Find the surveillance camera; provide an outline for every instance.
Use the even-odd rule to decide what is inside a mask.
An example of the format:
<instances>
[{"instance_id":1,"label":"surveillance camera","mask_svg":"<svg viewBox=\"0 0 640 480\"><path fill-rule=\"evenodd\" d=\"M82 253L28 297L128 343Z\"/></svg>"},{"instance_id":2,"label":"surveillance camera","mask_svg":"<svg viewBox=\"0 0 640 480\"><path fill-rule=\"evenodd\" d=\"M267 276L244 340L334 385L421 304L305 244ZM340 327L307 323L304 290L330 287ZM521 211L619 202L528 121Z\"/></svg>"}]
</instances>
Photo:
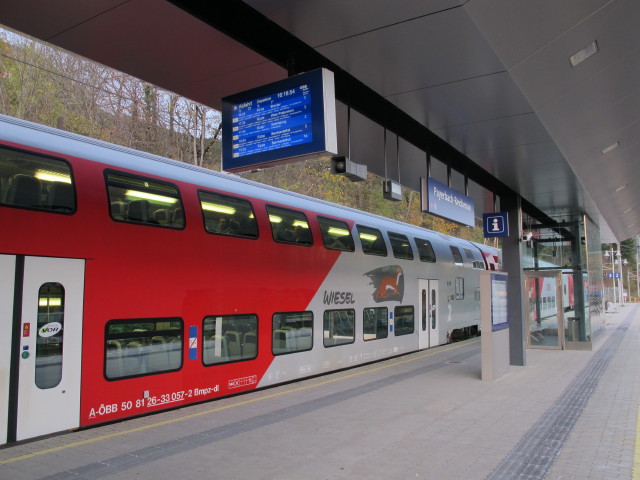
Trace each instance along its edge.
<instances>
[{"instance_id":1,"label":"surveillance camera","mask_svg":"<svg viewBox=\"0 0 640 480\"><path fill-rule=\"evenodd\" d=\"M344 156L335 156L331 158L331 163L330 170L332 174L339 174L348 178L352 181L362 181L367 179L367 166L363 164L358 164L350 160Z\"/></svg>"},{"instance_id":2,"label":"surveillance camera","mask_svg":"<svg viewBox=\"0 0 640 480\"><path fill-rule=\"evenodd\" d=\"M529 242L531 239L533 235L534 234L530 231L525 231L527 232L523 232L522 237L522 241L527 242Z\"/></svg>"}]
</instances>

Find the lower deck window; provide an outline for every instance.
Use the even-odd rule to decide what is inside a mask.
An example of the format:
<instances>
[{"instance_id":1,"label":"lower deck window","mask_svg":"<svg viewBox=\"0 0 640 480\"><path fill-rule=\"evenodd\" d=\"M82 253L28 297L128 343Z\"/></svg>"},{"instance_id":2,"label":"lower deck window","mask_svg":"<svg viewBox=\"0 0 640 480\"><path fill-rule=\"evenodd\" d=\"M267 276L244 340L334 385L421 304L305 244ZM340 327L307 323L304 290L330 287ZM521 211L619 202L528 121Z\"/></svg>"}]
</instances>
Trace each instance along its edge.
<instances>
[{"instance_id":1,"label":"lower deck window","mask_svg":"<svg viewBox=\"0 0 640 480\"><path fill-rule=\"evenodd\" d=\"M311 350L313 346L313 312L287 312L285 313L276 313L273 317L272 351L274 355L284 354Z\"/></svg>"},{"instance_id":2,"label":"lower deck window","mask_svg":"<svg viewBox=\"0 0 640 480\"><path fill-rule=\"evenodd\" d=\"M345 344L353 343L355 340L355 311L352 309L346 309L342 310L329 310L324 312L323 319L323 342L325 347L330 347Z\"/></svg>"},{"instance_id":3,"label":"lower deck window","mask_svg":"<svg viewBox=\"0 0 640 480\"><path fill-rule=\"evenodd\" d=\"M395 335L398 336L410 334L414 333L415 329L414 306L399 306L395 308L394 314L395 320Z\"/></svg>"},{"instance_id":4,"label":"lower deck window","mask_svg":"<svg viewBox=\"0 0 640 480\"><path fill-rule=\"evenodd\" d=\"M178 370L182 367L183 337L183 323L181 319L175 318L159 319L113 320L106 325L105 346L105 377L110 380Z\"/></svg>"},{"instance_id":5,"label":"lower deck window","mask_svg":"<svg viewBox=\"0 0 640 480\"><path fill-rule=\"evenodd\" d=\"M254 315L222 315L218 316L209 316L204 319L203 326L203 365L211 365L235 361L254 359L257 355L257 338L258 317Z\"/></svg>"},{"instance_id":6,"label":"lower deck window","mask_svg":"<svg viewBox=\"0 0 640 480\"><path fill-rule=\"evenodd\" d=\"M363 335L365 341L379 339L388 337L388 309L385 307L377 307L375 308L366 308L363 312Z\"/></svg>"}]
</instances>

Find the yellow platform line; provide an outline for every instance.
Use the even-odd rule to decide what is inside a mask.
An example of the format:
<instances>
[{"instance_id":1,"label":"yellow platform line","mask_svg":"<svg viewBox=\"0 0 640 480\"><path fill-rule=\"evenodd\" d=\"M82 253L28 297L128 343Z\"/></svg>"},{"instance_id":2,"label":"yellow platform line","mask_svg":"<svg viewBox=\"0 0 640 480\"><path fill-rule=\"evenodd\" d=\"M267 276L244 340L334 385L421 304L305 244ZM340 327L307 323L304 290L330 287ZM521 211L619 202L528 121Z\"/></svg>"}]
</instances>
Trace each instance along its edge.
<instances>
[{"instance_id":1,"label":"yellow platform line","mask_svg":"<svg viewBox=\"0 0 640 480\"><path fill-rule=\"evenodd\" d=\"M205 411L184 415L179 417L121 431L95 437L41 450L18 456L0 460L0 465L7 464L29 459L35 457L98 442L120 436L143 431L202 416L217 413L229 409L247 405L266 400L346 380L359 376L376 372L389 368L409 363L480 341L478 338L469 342L459 343L416 356L366 369L331 378L315 383L284 390L253 398L248 399L217 407Z\"/></svg>"},{"instance_id":2,"label":"yellow platform line","mask_svg":"<svg viewBox=\"0 0 640 480\"><path fill-rule=\"evenodd\" d=\"M636 417L636 428L635 443L633 459L632 480L640 480L640 401L638 404L638 409Z\"/></svg>"}]
</instances>

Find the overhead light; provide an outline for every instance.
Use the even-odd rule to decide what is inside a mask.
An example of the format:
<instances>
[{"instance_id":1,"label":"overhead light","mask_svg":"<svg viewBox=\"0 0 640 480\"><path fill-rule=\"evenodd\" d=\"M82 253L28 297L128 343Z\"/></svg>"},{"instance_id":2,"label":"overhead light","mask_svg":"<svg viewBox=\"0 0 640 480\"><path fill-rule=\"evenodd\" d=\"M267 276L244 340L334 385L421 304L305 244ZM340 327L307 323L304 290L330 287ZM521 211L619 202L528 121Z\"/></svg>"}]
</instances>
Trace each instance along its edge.
<instances>
[{"instance_id":1,"label":"overhead light","mask_svg":"<svg viewBox=\"0 0 640 480\"><path fill-rule=\"evenodd\" d=\"M348 230L335 227L330 227L327 231L327 233L337 236L347 236L351 234Z\"/></svg>"},{"instance_id":2,"label":"overhead light","mask_svg":"<svg viewBox=\"0 0 640 480\"><path fill-rule=\"evenodd\" d=\"M628 184L626 184L621 186L616 189L616 192L619 192L625 189L626 187L627 189Z\"/></svg>"},{"instance_id":3,"label":"overhead light","mask_svg":"<svg viewBox=\"0 0 640 480\"><path fill-rule=\"evenodd\" d=\"M579 64L584 61L598 52L598 46L597 41L594 41L573 55L569 57L570 64L574 68Z\"/></svg>"},{"instance_id":4,"label":"overhead light","mask_svg":"<svg viewBox=\"0 0 640 480\"><path fill-rule=\"evenodd\" d=\"M36 170L35 177L41 180L51 182L59 182L64 183L71 184L71 179L70 175L53 172L42 170Z\"/></svg>"},{"instance_id":5,"label":"overhead light","mask_svg":"<svg viewBox=\"0 0 640 480\"><path fill-rule=\"evenodd\" d=\"M632 212L632 208L630 208L626 210L622 213L625 214L626 214L630 212L631 210Z\"/></svg>"},{"instance_id":6,"label":"overhead light","mask_svg":"<svg viewBox=\"0 0 640 480\"><path fill-rule=\"evenodd\" d=\"M378 237L375 235L362 233L359 235L361 239L366 240L372 242L376 241Z\"/></svg>"},{"instance_id":7,"label":"overhead light","mask_svg":"<svg viewBox=\"0 0 640 480\"><path fill-rule=\"evenodd\" d=\"M156 202L169 204L173 204L178 202L177 198L154 194L142 191L130 190L125 191L125 196L148 200Z\"/></svg>"},{"instance_id":8,"label":"overhead light","mask_svg":"<svg viewBox=\"0 0 640 480\"><path fill-rule=\"evenodd\" d=\"M231 215L235 215L237 209L225 205L221 205L207 202L201 202L201 206L203 210L216 212Z\"/></svg>"},{"instance_id":9,"label":"overhead light","mask_svg":"<svg viewBox=\"0 0 640 480\"><path fill-rule=\"evenodd\" d=\"M615 143L609 146L602 150L602 154L606 154L613 150L619 146L619 141L616 141Z\"/></svg>"}]
</instances>

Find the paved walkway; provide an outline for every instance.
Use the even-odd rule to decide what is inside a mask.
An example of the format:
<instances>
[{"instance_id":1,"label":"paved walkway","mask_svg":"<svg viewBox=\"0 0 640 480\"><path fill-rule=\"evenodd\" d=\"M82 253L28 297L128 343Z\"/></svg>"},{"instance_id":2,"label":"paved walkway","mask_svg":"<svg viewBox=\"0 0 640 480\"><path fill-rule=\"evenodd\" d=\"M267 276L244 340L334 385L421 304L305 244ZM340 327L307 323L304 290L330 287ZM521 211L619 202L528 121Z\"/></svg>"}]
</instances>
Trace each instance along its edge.
<instances>
[{"instance_id":1,"label":"paved walkway","mask_svg":"<svg viewBox=\"0 0 640 480\"><path fill-rule=\"evenodd\" d=\"M349 479L428 479L432 480L541 479L640 479L640 463L635 463L638 404L640 396L640 306L630 305L607 317L606 332L591 351L527 350L527 367L511 367L508 374L492 382L480 381L480 343L478 339L449 345L322 377L97 428L53 436L0 449L0 480L43 479L126 479L157 480L183 478L310 480Z\"/></svg>"}]
</instances>

